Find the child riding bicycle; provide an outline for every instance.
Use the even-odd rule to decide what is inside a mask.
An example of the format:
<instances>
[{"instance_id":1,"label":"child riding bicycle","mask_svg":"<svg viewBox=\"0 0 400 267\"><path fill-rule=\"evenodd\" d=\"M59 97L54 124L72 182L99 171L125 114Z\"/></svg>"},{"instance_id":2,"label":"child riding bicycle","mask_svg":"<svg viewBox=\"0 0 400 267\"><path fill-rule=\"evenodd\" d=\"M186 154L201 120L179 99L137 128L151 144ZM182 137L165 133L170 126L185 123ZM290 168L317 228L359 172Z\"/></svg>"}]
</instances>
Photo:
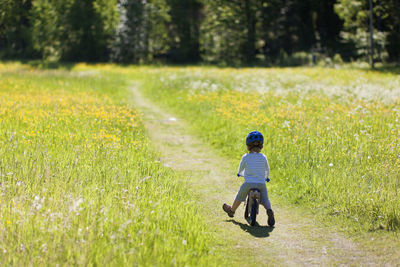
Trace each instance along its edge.
<instances>
[{"instance_id":1,"label":"child riding bicycle","mask_svg":"<svg viewBox=\"0 0 400 267\"><path fill-rule=\"evenodd\" d=\"M271 204L268 198L267 190L265 180L269 181L269 166L267 158L264 154L260 153L263 146L264 137L259 131L252 131L247 136L246 141L247 149L250 153L243 155L240 163L238 173L238 177L243 176L245 181L240 188L237 194L232 206L230 206L225 203L223 205L223 210L227 213L229 217L234 217L235 212L243 200L244 202L250 189L255 188L259 189L261 193L261 203L265 208L267 213L269 226L273 226L275 223L274 212L272 211Z\"/></svg>"}]
</instances>

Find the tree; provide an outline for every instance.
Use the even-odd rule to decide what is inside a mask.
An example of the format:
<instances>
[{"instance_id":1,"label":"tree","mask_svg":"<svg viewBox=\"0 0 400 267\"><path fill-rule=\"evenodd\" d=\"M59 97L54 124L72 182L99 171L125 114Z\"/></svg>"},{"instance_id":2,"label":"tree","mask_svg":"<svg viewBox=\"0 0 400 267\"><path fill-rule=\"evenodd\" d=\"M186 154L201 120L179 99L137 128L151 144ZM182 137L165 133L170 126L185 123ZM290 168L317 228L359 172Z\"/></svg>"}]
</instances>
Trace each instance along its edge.
<instances>
[{"instance_id":1,"label":"tree","mask_svg":"<svg viewBox=\"0 0 400 267\"><path fill-rule=\"evenodd\" d=\"M262 50L266 58L274 60L283 53L290 55L299 51L309 51L316 41L314 27L312 17L312 7L310 1L286 0L282 1L276 0L263 0L261 3L261 18L262 40L264 45Z\"/></svg>"},{"instance_id":2,"label":"tree","mask_svg":"<svg viewBox=\"0 0 400 267\"><path fill-rule=\"evenodd\" d=\"M340 39L340 32L343 26L343 22L335 12L334 7L336 0L327 0L321 1L317 0L312 2L313 10L313 14L315 19L314 23L316 38L316 46L320 46L322 48L326 48L328 53L332 56L341 48Z\"/></svg>"},{"instance_id":3,"label":"tree","mask_svg":"<svg viewBox=\"0 0 400 267\"><path fill-rule=\"evenodd\" d=\"M144 0L122 0L119 4L120 20L116 35L116 39L113 48L113 55L112 57L114 61L126 63L137 63L147 59L148 52L149 34L147 7L147 2Z\"/></svg>"},{"instance_id":4,"label":"tree","mask_svg":"<svg viewBox=\"0 0 400 267\"><path fill-rule=\"evenodd\" d=\"M51 60L84 61L107 61L109 54L111 37L113 36L116 27L117 17L116 0L109 1L105 0L35 0L33 4L31 15L32 31L33 35L32 39L33 47L41 54L44 59Z\"/></svg>"},{"instance_id":5,"label":"tree","mask_svg":"<svg viewBox=\"0 0 400 267\"><path fill-rule=\"evenodd\" d=\"M118 5L120 15L119 24L114 38L112 60L117 62L132 63L147 62L155 58L165 57L172 43L172 38L168 30L171 19L169 14L170 9L165 0L152 0L148 1L142 0L122 0Z\"/></svg>"},{"instance_id":6,"label":"tree","mask_svg":"<svg viewBox=\"0 0 400 267\"><path fill-rule=\"evenodd\" d=\"M0 56L7 57L30 57L34 55L31 43L31 39L29 14L32 6L32 0L0 0L0 47L1 51Z\"/></svg>"},{"instance_id":7,"label":"tree","mask_svg":"<svg viewBox=\"0 0 400 267\"><path fill-rule=\"evenodd\" d=\"M171 21L169 29L169 33L174 37L171 44L171 53L173 58L178 62L186 63L199 61L200 57L199 32L200 27L201 11L203 7L202 3L198 0L166 0L170 8L170 15Z\"/></svg>"},{"instance_id":8,"label":"tree","mask_svg":"<svg viewBox=\"0 0 400 267\"><path fill-rule=\"evenodd\" d=\"M366 58L368 55L370 50L369 31L369 0L338 0L337 4L335 4L335 10L337 13L344 21L344 26L341 34L344 41L353 46L353 54L355 58ZM399 21L396 17L396 5L397 0L389 1L373 0L373 19L374 43L378 53L374 55L379 60L384 60L389 57L396 58L396 55L399 51L399 47L396 42L396 38L391 39L391 36L399 36L396 34L397 30L395 24L400 25ZM388 56L387 51L391 51ZM389 49L393 46L393 50Z\"/></svg>"},{"instance_id":9,"label":"tree","mask_svg":"<svg viewBox=\"0 0 400 267\"><path fill-rule=\"evenodd\" d=\"M57 61L61 58L62 54L62 21L60 17L61 10L64 10L65 6L60 2L53 0L37 0L33 2L33 6L31 11L32 31L32 44L35 50L38 51L43 59L51 61Z\"/></svg>"},{"instance_id":10,"label":"tree","mask_svg":"<svg viewBox=\"0 0 400 267\"><path fill-rule=\"evenodd\" d=\"M246 38L243 47L244 50L243 53L245 55L245 59L247 63L251 63L254 62L256 54L256 20L257 2L254 0L244 0L245 23L246 27Z\"/></svg>"},{"instance_id":11,"label":"tree","mask_svg":"<svg viewBox=\"0 0 400 267\"><path fill-rule=\"evenodd\" d=\"M400 62L400 0L388 0L384 1L385 5L384 13L388 14L387 19L387 25L388 33L387 40L388 44L387 45L387 49L389 57L389 60Z\"/></svg>"},{"instance_id":12,"label":"tree","mask_svg":"<svg viewBox=\"0 0 400 267\"><path fill-rule=\"evenodd\" d=\"M251 60L255 53L254 49L255 38L250 35L255 34L255 31L248 33L248 28L254 26L253 21L247 22L246 14L243 9L244 5L243 0L209 0L205 2L205 10L204 8L205 18L201 28L201 43L203 55L203 60L216 63L238 64L242 62ZM248 15L252 17L253 7L248 6L249 10ZM248 34L251 36L252 41L247 41ZM250 49L250 52L246 52L246 49Z\"/></svg>"},{"instance_id":13,"label":"tree","mask_svg":"<svg viewBox=\"0 0 400 267\"><path fill-rule=\"evenodd\" d=\"M149 30L148 34L149 38L148 52L149 52L148 58L151 59L167 58L170 47L173 42L173 36L169 32L168 28L171 23L170 10L170 6L166 2L166 0L151 0L148 8Z\"/></svg>"},{"instance_id":14,"label":"tree","mask_svg":"<svg viewBox=\"0 0 400 267\"><path fill-rule=\"evenodd\" d=\"M104 61L108 59L109 51L108 41L113 35L117 20L118 12L116 8L117 0L73 0L73 2L65 12L65 19L62 26L66 29L63 32L63 59L75 61Z\"/></svg>"}]
</instances>

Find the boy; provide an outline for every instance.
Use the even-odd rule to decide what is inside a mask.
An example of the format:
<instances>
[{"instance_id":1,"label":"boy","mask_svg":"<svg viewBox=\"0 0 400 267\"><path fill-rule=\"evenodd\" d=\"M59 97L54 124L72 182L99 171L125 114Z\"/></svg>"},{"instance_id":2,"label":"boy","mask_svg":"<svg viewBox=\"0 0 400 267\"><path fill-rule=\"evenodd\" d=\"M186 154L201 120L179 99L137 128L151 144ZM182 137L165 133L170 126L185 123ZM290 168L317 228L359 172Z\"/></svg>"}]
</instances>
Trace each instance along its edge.
<instances>
[{"instance_id":1,"label":"boy","mask_svg":"<svg viewBox=\"0 0 400 267\"><path fill-rule=\"evenodd\" d=\"M266 156L260 152L263 147L263 143L264 139L262 134L257 131L252 131L247 135L246 141L247 149L249 153L242 156L237 176L244 176L245 181L240 188L237 194L232 206L230 206L225 203L223 205L223 210L227 213L229 217L234 217L235 212L241 202L245 201L247 194L251 188L258 188L261 193L261 203L266 209L268 217L268 226L274 226L275 222L274 216L268 196L265 180L269 181L269 165Z\"/></svg>"}]
</instances>

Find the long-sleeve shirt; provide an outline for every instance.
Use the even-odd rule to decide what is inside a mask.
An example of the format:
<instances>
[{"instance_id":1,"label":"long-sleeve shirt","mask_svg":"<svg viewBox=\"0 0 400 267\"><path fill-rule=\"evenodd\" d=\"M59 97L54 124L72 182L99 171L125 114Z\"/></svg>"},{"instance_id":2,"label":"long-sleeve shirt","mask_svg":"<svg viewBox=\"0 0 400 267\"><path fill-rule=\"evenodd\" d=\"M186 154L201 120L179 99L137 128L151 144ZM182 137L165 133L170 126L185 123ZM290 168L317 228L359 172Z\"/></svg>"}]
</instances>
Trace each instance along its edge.
<instances>
[{"instance_id":1,"label":"long-sleeve shirt","mask_svg":"<svg viewBox=\"0 0 400 267\"><path fill-rule=\"evenodd\" d=\"M269 177L269 166L267 158L264 154L260 153L253 152L248 154L243 155L239 167L238 174L245 177L245 183L265 183L265 179Z\"/></svg>"}]
</instances>

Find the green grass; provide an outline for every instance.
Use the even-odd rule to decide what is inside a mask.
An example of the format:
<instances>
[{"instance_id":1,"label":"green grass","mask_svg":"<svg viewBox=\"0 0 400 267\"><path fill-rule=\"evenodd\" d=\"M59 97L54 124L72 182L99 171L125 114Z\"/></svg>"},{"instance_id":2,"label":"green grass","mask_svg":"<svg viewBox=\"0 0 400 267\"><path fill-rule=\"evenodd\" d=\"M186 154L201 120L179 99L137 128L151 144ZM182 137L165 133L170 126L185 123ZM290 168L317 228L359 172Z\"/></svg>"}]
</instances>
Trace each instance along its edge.
<instances>
[{"instance_id":1,"label":"green grass","mask_svg":"<svg viewBox=\"0 0 400 267\"><path fill-rule=\"evenodd\" d=\"M346 218L353 222L356 227L365 230L387 229L392 231L400 228L400 79L397 74L348 69L294 68L272 69L163 68L162 68L141 68L142 86L149 97L172 110L189 122L195 132L225 155L238 161L245 151L244 140L249 131L257 129L264 133L266 140L264 151L270 160L272 181L269 185L271 197L278 196L294 204L304 204L332 216Z\"/></svg>"},{"instance_id":2,"label":"green grass","mask_svg":"<svg viewBox=\"0 0 400 267\"><path fill-rule=\"evenodd\" d=\"M244 139L249 130L258 129L267 137L264 152L270 160L272 181L268 186L271 197L310 207L336 218L342 218L363 230L386 229L396 231L400 228L400 99L400 78L393 72L375 72L351 69L343 70L311 68L255 69L221 69L209 67L193 67L181 68L98 66L77 65L57 70L38 69L17 63L0 64L0 265L180 265L220 265L228 261L221 256L214 236L197 211L183 177L161 164L145 132L140 115L129 103L131 97L128 88L135 81L150 98L173 111L190 123L193 131L231 160L233 170L245 150Z\"/></svg>"},{"instance_id":3,"label":"green grass","mask_svg":"<svg viewBox=\"0 0 400 267\"><path fill-rule=\"evenodd\" d=\"M182 177L162 165L158 160L147 137L139 114L129 103L128 79L118 75L100 73L93 67L89 70L57 70L49 71L36 69L16 63L0 65L0 265L107 265L118 266L123 265L146 266L154 265L203 266L221 264L225 261L212 250L215 241L207 226L197 213Z\"/></svg>"}]
</instances>

